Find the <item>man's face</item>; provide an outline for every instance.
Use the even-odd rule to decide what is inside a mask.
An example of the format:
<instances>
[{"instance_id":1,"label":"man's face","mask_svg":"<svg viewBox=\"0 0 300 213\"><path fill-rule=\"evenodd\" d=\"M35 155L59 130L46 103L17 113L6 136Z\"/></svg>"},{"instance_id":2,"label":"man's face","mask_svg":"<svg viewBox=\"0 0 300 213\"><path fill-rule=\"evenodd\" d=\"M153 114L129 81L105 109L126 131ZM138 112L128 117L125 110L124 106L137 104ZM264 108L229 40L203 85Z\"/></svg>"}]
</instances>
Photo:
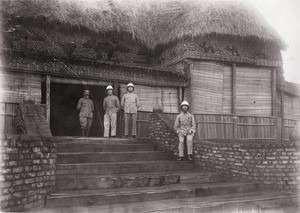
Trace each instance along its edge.
<instances>
[{"instance_id":1,"label":"man's face","mask_svg":"<svg viewBox=\"0 0 300 213\"><path fill-rule=\"evenodd\" d=\"M131 92L135 89L132 87L128 87L128 91Z\"/></svg>"},{"instance_id":2,"label":"man's face","mask_svg":"<svg viewBox=\"0 0 300 213\"><path fill-rule=\"evenodd\" d=\"M87 98L89 98L89 92L87 91L84 92L84 97Z\"/></svg>"},{"instance_id":3,"label":"man's face","mask_svg":"<svg viewBox=\"0 0 300 213\"><path fill-rule=\"evenodd\" d=\"M108 91L107 89L107 94L110 95L114 94L113 93L113 90L109 89Z\"/></svg>"},{"instance_id":4,"label":"man's face","mask_svg":"<svg viewBox=\"0 0 300 213\"><path fill-rule=\"evenodd\" d=\"M182 111L187 112L189 107L185 105L184 105L181 107Z\"/></svg>"}]
</instances>

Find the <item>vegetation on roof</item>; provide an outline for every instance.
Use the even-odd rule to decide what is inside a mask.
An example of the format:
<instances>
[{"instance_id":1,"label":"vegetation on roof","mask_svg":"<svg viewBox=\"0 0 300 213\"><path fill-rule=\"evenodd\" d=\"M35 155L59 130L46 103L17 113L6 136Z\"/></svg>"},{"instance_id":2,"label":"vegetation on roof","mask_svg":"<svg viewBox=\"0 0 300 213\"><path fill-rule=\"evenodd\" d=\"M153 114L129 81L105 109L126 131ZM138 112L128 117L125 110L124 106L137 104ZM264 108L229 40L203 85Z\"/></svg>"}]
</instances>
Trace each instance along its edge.
<instances>
[{"instance_id":1,"label":"vegetation on roof","mask_svg":"<svg viewBox=\"0 0 300 213\"><path fill-rule=\"evenodd\" d=\"M284 50L285 44L277 33L252 6L240 1L227 0L129 0L29 0L2 0L2 8L5 14L26 18L31 18L64 23L73 26L78 26L86 28L95 32L108 32L113 31L130 33L134 39L142 43L151 49L155 48L157 45L166 44L184 37L194 37L213 34L216 35L228 35L246 38L254 38L274 42Z\"/></svg>"}]
</instances>

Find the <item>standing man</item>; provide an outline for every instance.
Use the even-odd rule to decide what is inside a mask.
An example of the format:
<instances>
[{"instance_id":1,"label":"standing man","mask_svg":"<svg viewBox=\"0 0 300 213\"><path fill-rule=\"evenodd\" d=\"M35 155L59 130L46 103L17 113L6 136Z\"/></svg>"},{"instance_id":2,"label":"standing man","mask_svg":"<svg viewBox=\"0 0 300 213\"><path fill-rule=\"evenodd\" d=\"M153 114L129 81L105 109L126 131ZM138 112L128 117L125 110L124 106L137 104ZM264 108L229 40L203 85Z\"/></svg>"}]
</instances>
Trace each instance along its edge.
<instances>
[{"instance_id":1,"label":"standing man","mask_svg":"<svg viewBox=\"0 0 300 213\"><path fill-rule=\"evenodd\" d=\"M121 101L121 104L124 109L125 130L125 136L128 137L129 131L129 122L131 119L132 125L132 135L135 139L136 135L136 128L137 112L140 106L140 103L137 95L133 93L134 89L134 85L131 83L130 82L127 86L127 89L128 93L124 94Z\"/></svg>"},{"instance_id":2,"label":"standing man","mask_svg":"<svg viewBox=\"0 0 300 213\"><path fill-rule=\"evenodd\" d=\"M82 99L81 97L77 105L77 110L79 110L80 111L79 116L80 126L81 124L82 135L83 137L87 136L87 137L89 136L89 132L93 121L93 117L94 105L93 101L89 99L90 92L86 89L83 94L84 96Z\"/></svg>"},{"instance_id":3,"label":"standing man","mask_svg":"<svg viewBox=\"0 0 300 213\"><path fill-rule=\"evenodd\" d=\"M120 108L120 104L119 100L117 96L113 95L113 87L110 85L109 84L106 88L107 96L104 100L103 103L103 108L105 112L104 119L104 137L109 137L109 136L110 126L111 128L111 135L112 137L116 137L116 127L117 113Z\"/></svg>"},{"instance_id":4,"label":"standing man","mask_svg":"<svg viewBox=\"0 0 300 213\"><path fill-rule=\"evenodd\" d=\"M193 138L196 131L195 130L195 123L194 116L192 115L188 112L189 108L189 104L186 100L181 103L181 114L177 115L174 127L178 135L179 141L179 147L178 145L179 153L179 157L178 161L182 161L184 158L184 141L186 138L187 144L188 160L191 161L193 160Z\"/></svg>"}]
</instances>

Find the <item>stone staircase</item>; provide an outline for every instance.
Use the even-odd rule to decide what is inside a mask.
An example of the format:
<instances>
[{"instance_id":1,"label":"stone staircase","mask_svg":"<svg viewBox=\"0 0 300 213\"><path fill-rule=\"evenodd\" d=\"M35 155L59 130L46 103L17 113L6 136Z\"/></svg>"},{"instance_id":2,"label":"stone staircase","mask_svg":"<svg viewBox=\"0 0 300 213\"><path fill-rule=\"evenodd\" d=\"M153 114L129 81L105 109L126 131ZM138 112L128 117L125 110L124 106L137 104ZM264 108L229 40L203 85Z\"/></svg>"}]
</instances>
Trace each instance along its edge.
<instances>
[{"instance_id":1,"label":"stone staircase","mask_svg":"<svg viewBox=\"0 0 300 213\"><path fill-rule=\"evenodd\" d=\"M226 194L238 192L247 192L256 190L256 185L252 183L239 183L223 182L221 174L203 171L195 168L193 163L185 161L183 162L177 162L172 153L167 151L160 151L151 143L144 140L132 139L76 138L60 138L58 144L57 187L57 191L46 198L46 208L52 208L74 206L87 206L109 204L115 204L137 202L198 197L212 195Z\"/></svg>"}]
</instances>

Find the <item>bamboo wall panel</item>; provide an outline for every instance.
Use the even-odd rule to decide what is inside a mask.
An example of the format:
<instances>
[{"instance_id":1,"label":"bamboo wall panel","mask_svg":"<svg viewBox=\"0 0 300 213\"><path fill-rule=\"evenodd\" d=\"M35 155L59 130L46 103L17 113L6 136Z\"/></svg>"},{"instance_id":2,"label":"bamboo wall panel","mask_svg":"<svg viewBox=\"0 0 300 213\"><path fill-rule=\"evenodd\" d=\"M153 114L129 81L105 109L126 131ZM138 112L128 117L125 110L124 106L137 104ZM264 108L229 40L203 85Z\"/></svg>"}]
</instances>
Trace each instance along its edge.
<instances>
[{"instance_id":1,"label":"bamboo wall panel","mask_svg":"<svg viewBox=\"0 0 300 213\"><path fill-rule=\"evenodd\" d=\"M290 136L293 130L294 129L295 123L297 120L299 123L300 119L296 120L297 119L283 119L283 127L282 138L285 139L290 139Z\"/></svg>"},{"instance_id":2,"label":"bamboo wall panel","mask_svg":"<svg viewBox=\"0 0 300 213\"><path fill-rule=\"evenodd\" d=\"M1 101L4 102L22 102L23 98L30 92L31 96L35 98L36 103L40 103L41 101L41 76L37 75L30 74L24 73L19 73L5 72L1 71L0 74L1 89L0 91Z\"/></svg>"},{"instance_id":3,"label":"bamboo wall panel","mask_svg":"<svg viewBox=\"0 0 300 213\"><path fill-rule=\"evenodd\" d=\"M0 133L11 134L16 134L17 132L16 126L17 108L17 103L2 103L1 101L0 106Z\"/></svg>"},{"instance_id":4,"label":"bamboo wall panel","mask_svg":"<svg viewBox=\"0 0 300 213\"><path fill-rule=\"evenodd\" d=\"M194 62L193 67L191 70L191 78L192 82L191 86L192 94L192 98L194 113L223 113L223 65L221 64L210 62Z\"/></svg>"},{"instance_id":5,"label":"bamboo wall panel","mask_svg":"<svg viewBox=\"0 0 300 213\"><path fill-rule=\"evenodd\" d=\"M293 108L293 119L300 120L300 98L295 96L293 98L293 106L292 104Z\"/></svg>"},{"instance_id":6,"label":"bamboo wall panel","mask_svg":"<svg viewBox=\"0 0 300 213\"><path fill-rule=\"evenodd\" d=\"M195 139L234 139L234 125L236 121L237 133L237 139L275 139L275 121L274 117L250 116L237 116L237 119L234 119L234 115L226 114L195 114L196 132ZM176 118L177 114L173 113L164 113L168 118L169 122L174 123Z\"/></svg>"},{"instance_id":7,"label":"bamboo wall panel","mask_svg":"<svg viewBox=\"0 0 300 213\"><path fill-rule=\"evenodd\" d=\"M149 137L149 121L148 117L151 112L147 112L139 111L137 117L137 137L145 138ZM123 136L125 135L124 130L125 130L124 117L124 111L120 111L120 112L118 115L120 119L119 120L117 128L118 134L119 136ZM129 130L129 135L131 135L131 128ZM131 127L131 125L129 126Z\"/></svg>"},{"instance_id":8,"label":"bamboo wall panel","mask_svg":"<svg viewBox=\"0 0 300 213\"><path fill-rule=\"evenodd\" d=\"M196 132L197 130L195 137L199 139L208 139L213 138L224 139L228 139L233 138L233 119L232 121L233 116L231 115L212 115L203 114L199 115L195 115L195 120L197 125Z\"/></svg>"},{"instance_id":9,"label":"bamboo wall panel","mask_svg":"<svg viewBox=\"0 0 300 213\"><path fill-rule=\"evenodd\" d=\"M154 107L158 105L163 107L164 108L164 112L179 112L178 100L179 96L178 92L178 88L157 87L151 86L135 85L135 88L134 93L137 94L141 104L141 106L140 110L143 111L152 112ZM120 93L121 97L125 94L126 90L126 84L120 84Z\"/></svg>"},{"instance_id":10,"label":"bamboo wall panel","mask_svg":"<svg viewBox=\"0 0 300 213\"><path fill-rule=\"evenodd\" d=\"M236 87L237 85L236 94L236 113L243 115L257 115L270 116L272 113L272 103L271 70L269 69L258 68L242 67L237 67L236 80Z\"/></svg>"},{"instance_id":11,"label":"bamboo wall panel","mask_svg":"<svg viewBox=\"0 0 300 213\"><path fill-rule=\"evenodd\" d=\"M284 102L284 117L290 119L300 120L300 98L296 96L290 95L285 93L283 98Z\"/></svg>"},{"instance_id":12,"label":"bamboo wall panel","mask_svg":"<svg viewBox=\"0 0 300 213\"><path fill-rule=\"evenodd\" d=\"M189 101L187 102L192 103L191 100L191 91L189 87L185 88L184 87L184 91L183 100Z\"/></svg>"},{"instance_id":13,"label":"bamboo wall panel","mask_svg":"<svg viewBox=\"0 0 300 213\"><path fill-rule=\"evenodd\" d=\"M245 116L238 116L237 131L237 137L240 138L246 138L253 139L251 138L264 139L271 139L275 138L275 127L276 129L275 122L276 122L275 118L271 117L265 117Z\"/></svg>"},{"instance_id":14,"label":"bamboo wall panel","mask_svg":"<svg viewBox=\"0 0 300 213\"><path fill-rule=\"evenodd\" d=\"M293 115L293 97L288 95L284 94L284 99L283 97L284 103L284 116L285 118L289 118L291 119Z\"/></svg>"},{"instance_id":15,"label":"bamboo wall panel","mask_svg":"<svg viewBox=\"0 0 300 213\"><path fill-rule=\"evenodd\" d=\"M226 114L230 114L232 113L231 109L232 111L232 68L229 66L225 66L224 64L223 69L223 113Z\"/></svg>"}]
</instances>

